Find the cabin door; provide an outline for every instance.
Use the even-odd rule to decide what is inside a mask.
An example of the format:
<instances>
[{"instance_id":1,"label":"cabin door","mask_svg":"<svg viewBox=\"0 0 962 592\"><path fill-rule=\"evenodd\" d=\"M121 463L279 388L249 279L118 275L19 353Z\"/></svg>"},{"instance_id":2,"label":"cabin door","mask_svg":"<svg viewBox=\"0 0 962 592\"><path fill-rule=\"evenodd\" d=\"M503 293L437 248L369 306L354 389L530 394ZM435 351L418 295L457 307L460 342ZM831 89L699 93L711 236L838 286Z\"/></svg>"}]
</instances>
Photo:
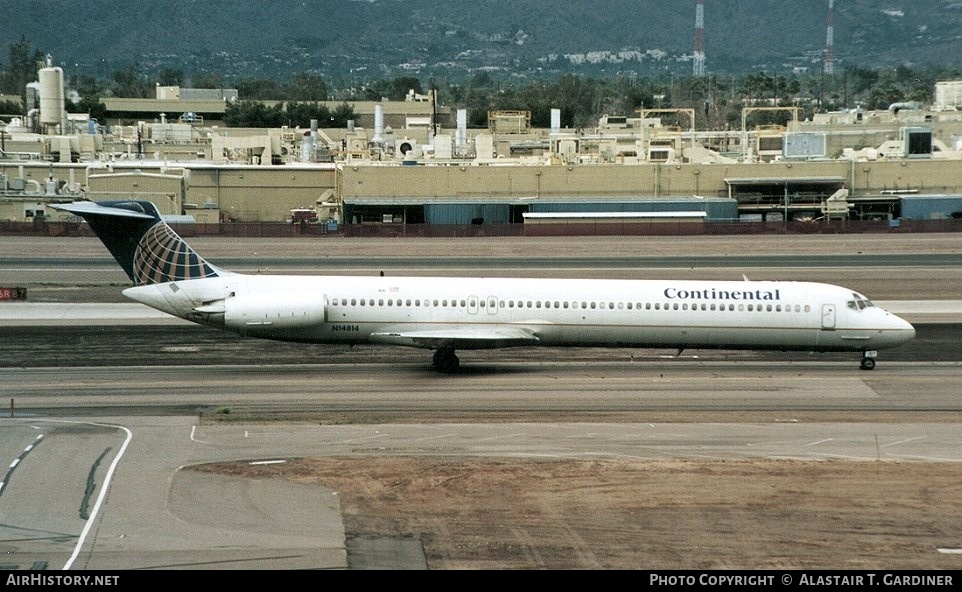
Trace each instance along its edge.
<instances>
[{"instance_id":1,"label":"cabin door","mask_svg":"<svg viewBox=\"0 0 962 592\"><path fill-rule=\"evenodd\" d=\"M822 304L821 323L822 330L834 330L836 327L836 308L834 304Z\"/></svg>"}]
</instances>

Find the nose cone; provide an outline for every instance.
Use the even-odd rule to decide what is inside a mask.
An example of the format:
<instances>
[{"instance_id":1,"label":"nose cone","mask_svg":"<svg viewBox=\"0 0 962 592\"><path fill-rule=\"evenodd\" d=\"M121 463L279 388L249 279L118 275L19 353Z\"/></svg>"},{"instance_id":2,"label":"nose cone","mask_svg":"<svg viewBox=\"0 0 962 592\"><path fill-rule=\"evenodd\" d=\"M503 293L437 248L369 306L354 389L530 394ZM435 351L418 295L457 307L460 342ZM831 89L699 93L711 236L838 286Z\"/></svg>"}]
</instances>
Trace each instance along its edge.
<instances>
[{"instance_id":1,"label":"nose cone","mask_svg":"<svg viewBox=\"0 0 962 592\"><path fill-rule=\"evenodd\" d=\"M896 317L903 325L900 332L905 342L910 341L915 338L916 332L914 326L900 317Z\"/></svg>"},{"instance_id":2,"label":"nose cone","mask_svg":"<svg viewBox=\"0 0 962 592\"><path fill-rule=\"evenodd\" d=\"M889 321L892 327L888 332L892 345L896 345L908 342L914 339L916 335L915 327L904 319L894 314L888 313Z\"/></svg>"}]
</instances>

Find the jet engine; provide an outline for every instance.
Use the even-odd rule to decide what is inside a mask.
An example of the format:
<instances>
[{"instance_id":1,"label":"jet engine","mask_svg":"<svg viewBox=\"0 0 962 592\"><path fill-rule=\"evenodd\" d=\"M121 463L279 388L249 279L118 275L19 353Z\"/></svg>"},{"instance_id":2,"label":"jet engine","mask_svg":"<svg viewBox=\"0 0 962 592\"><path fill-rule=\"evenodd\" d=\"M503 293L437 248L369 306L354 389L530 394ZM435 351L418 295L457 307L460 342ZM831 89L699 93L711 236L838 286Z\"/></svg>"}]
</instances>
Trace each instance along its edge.
<instances>
[{"instance_id":1,"label":"jet engine","mask_svg":"<svg viewBox=\"0 0 962 592\"><path fill-rule=\"evenodd\" d=\"M247 335L261 335L296 334L304 330L318 327L325 321L326 311L323 295L313 294L273 292L262 292L243 295L231 295L224 300L224 325L225 329Z\"/></svg>"}]
</instances>

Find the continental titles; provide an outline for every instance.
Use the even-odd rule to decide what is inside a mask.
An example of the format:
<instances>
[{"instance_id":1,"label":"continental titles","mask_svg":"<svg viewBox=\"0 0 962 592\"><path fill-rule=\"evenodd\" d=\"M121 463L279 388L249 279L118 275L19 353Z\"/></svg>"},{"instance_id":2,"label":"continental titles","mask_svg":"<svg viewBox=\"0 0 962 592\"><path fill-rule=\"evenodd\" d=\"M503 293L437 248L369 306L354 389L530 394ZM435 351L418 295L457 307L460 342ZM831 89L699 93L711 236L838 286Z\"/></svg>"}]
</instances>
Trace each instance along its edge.
<instances>
[{"instance_id":1,"label":"continental titles","mask_svg":"<svg viewBox=\"0 0 962 592\"><path fill-rule=\"evenodd\" d=\"M776 301L780 299L780 289L770 290L722 290L714 288L709 288L701 290L680 290L676 288L666 288L663 293L667 299L696 300L703 300Z\"/></svg>"}]
</instances>

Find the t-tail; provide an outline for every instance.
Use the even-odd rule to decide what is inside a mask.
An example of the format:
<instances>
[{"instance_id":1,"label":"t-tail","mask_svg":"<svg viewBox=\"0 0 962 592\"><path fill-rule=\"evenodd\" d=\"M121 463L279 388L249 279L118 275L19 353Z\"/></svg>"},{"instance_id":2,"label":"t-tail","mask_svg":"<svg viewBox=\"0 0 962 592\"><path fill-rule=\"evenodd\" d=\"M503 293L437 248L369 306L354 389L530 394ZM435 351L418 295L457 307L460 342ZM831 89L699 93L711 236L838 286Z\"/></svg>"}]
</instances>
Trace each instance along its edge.
<instances>
[{"instance_id":1,"label":"t-tail","mask_svg":"<svg viewBox=\"0 0 962 592\"><path fill-rule=\"evenodd\" d=\"M129 200L125 201L82 202L52 205L54 208L75 214L85 219L135 285L140 286L200 278L219 277L223 272L203 259L163 221L155 205L148 201Z\"/></svg>"}]
</instances>

